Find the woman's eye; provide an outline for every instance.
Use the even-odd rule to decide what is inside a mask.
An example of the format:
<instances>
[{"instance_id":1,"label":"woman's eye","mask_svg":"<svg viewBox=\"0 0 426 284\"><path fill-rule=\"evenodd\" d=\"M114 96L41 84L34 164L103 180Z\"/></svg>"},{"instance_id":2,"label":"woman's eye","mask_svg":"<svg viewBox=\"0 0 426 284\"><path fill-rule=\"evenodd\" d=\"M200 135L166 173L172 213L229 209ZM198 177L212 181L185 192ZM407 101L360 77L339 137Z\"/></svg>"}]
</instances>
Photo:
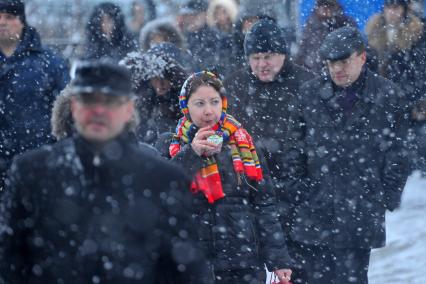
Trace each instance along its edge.
<instances>
[{"instance_id":1,"label":"woman's eye","mask_svg":"<svg viewBox=\"0 0 426 284\"><path fill-rule=\"evenodd\" d=\"M197 102L194 104L198 107L200 107L204 105L204 103L202 102Z\"/></svg>"},{"instance_id":2,"label":"woman's eye","mask_svg":"<svg viewBox=\"0 0 426 284\"><path fill-rule=\"evenodd\" d=\"M213 103L211 104L215 105L219 104L219 100L215 100L211 102Z\"/></svg>"}]
</instances>

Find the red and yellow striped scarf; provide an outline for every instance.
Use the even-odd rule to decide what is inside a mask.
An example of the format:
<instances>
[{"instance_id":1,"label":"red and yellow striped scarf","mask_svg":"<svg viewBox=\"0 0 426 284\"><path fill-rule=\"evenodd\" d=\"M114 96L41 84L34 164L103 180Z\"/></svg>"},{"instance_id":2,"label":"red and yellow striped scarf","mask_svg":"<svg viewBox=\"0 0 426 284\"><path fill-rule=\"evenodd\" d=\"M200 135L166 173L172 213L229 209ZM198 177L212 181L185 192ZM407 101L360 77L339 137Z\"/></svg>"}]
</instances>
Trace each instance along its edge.
<instances>
[{"instance_id":1,"label":"red and yellow striped scarf","mask_svg":"<svg viewBox=\"0 0 426 284\"><path fill-rule=\"evenodd\" d=\"M230 145L233 165L239 184L241 183L241 175L247 176L249 180L260 182L263 178L262 171L252 138L246 130L242 128L240 123L227 113L224 120L214 125L213 130L223 137L223 146ZM203 164L193 179L191 187L192 192L203 192L209 203L213 203L217 200L225 196L223 189L220 175L218 165L213 155L209 157L201 157ZM197 130L197 128L186 116L178 122L177 130L169 149L172 158L181 150L181 144L190 144Z\"/></svg>"}]
</instances>

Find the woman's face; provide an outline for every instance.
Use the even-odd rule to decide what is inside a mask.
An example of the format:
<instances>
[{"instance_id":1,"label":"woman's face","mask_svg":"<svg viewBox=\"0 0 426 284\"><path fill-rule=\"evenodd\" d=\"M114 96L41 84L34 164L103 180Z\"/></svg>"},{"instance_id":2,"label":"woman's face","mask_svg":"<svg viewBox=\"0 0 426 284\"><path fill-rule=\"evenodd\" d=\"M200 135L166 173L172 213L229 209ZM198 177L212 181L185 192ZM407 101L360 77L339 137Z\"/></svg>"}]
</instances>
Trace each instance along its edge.
<instances>
[{"instance_id":1,"label":"woman's face","mask_svg":"<svg viewBox=\"0 0 426 284\"><path fill-rule=\"evenodd\" d=\"M155 92L157 96L163 96L167 94L170 90L171 88L171 84L169 80L163 78L157 77L153 77L155 78L150 79L150 83Z\"/></svg>"},{"instance_id":2,"label":"woman's face","mask_svg":"<svg viewBox=\"0 0 426 284\"><path fill-rule=\"evenodd\" d=\"M228 13L224 7L223 6L219 6L215 9L214 13L214 17L216 22L218 26L222 28L226 27L230 27L232 24L231 19Z\"/></svg>"},{"instance_id":3,"label":"woman's face","mask_svg":"<svg viewBox=\"0 0 426 284\"><path fill-rule=\"evenodd\" d=\"M196 126L200 128L209 126L212 127L219 121L222 111L222 100L220 94L213 87L209 86L199 86L190 96L188 102L188 108L190 116L192 121Z\"/></svg>"},{"instance_id":4,"label":"woman's face","mask_svg":"<svg viewBox=\"0 0 426 284\"><path fill-rule=\"evenodd\" d=\"M106 38L111 39L113 33L114 27L114 20L109 16L105 14L103 16L102 14L101 25L102 33Z\"/></svg>"}]
</instances>

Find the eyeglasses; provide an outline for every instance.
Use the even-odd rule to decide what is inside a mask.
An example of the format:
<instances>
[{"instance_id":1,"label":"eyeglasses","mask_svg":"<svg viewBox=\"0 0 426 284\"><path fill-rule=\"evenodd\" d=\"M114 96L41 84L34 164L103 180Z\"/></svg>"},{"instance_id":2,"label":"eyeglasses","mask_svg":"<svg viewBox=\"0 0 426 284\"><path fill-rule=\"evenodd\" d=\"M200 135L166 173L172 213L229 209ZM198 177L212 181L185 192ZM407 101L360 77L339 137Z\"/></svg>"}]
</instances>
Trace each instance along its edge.
<instances>
[{"instance_id":1,"label":"eyeglasses","mask_svg":"<svg viewBox=\"0 0 426 284\"><path fill-rule=\"evenodd\" d=\"M130 99L126 97L118 96L105 95L89 94L81 94L77 96L76 95L77 100L82 104L89 107L91 106L98 105L98 104L110 108L118 107L130 101Z\"/></svg>"}]
</instances>

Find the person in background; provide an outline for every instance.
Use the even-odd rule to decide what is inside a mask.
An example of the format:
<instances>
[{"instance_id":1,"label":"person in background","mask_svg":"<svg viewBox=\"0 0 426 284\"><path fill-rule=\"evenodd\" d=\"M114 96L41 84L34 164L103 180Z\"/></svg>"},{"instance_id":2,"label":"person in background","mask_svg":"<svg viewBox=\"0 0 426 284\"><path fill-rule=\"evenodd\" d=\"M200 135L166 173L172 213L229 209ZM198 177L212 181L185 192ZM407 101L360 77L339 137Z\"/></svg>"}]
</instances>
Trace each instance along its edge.
<instances>
[{"instance_id":1,"label":"person in background","mask_svg":"<svg viewBox=\"0 0 426 284\"><path fill-rule=\"evenodd\" d=\"M368 44L378 52L379 66L379 74L392 80L394 80L402 86L401 82L409 82L410 88L416 83L416 77L415 72L421 72L416 64L418 59L415 54L417 50L421 51L423 45L424 50L424 25L420 18L411 13L408 7L410 0L385 0L383 12L374 15L369 19L365 29L368 39ZM408 65L412 63L416 65L412 69ZM408 57L404 61L404 56ZM423 53L418 56L424 56ZM409 91L410 94L414 92Z\"/></svg>"},{"instance_id":2,"label":"person in background","mask_svg":"<svg viewBox=\"0 0 426 284\"><path fill-rule=\"evenodd\" d=\"M299 45L299 49L294 61L300 65L304 66L313 72L319 74L324 65L318 53L318 51L325 37L331 32L343 26L348 26L357 27L355 20L345 14L342 6L338 0L316 0L314 9L312 13L309 17L303 31L302 37Z\"/></svg>"},{"instance_id":3,"label":"person in background","mask_svg":"<svg viewBox=\"0 0 426 284\"><path fill-rule=\"evenodd\" d=\"M124 16L119 6L110 2L102 2L95 7L86 26L86 43L83 56L83 59L89 60L106 58L117 62L123 58L129 52L136 50L136 42L127 29L124 18Z\"/></svg>"},{"instance_id":4,"label":"person in background","mask_svg":"<svg viewBox=\"0 0 426 284\"><path fill-rule=\"evenodd\" d=\"M269 169L273 182L274 190L278 198L282 226L287 234L293 221L292 214L292 205L286 194L286 181L291 172L284 162L287 153L284 151L285 143L288 133L286 129L290 114L289 106L292 101L300 96L299 89L302 84L314 78L313 74L304 68L296 65L289 59L283 32L274 22L268 19L262 19L252 26L245 36L244 49L248 66L235 72L225 79L224 85L229 97L230 109L240 120L242 124L246 126L257 143L258 148L265 154L266 165ZM291 251L291 243L287 238L287 245Z\"/></svg>"},{"instance_id":5,"label":"person in background","mask_svg":"<svg viewBox=\"0 0 426 284\"><path fill-rule=\"evenodd\" d=\"M402 88L406 95L406 103L412 108L416 102L426 91L426 84L423 83L426 79L426 71L422 63L426 61L426 41L425 26L421 19L411 13L408 7L408 1L396 1L386 0L383 13L373 16L369 21L367 28L367 32L370 44L379 52L381 60L381 74L396 83Z\"/></svg>"},{"instance_id":6,"label":"person in background","mask_svg":"<svg viewBox=\"0 0 426 284\"><path fill-rule=\"evenodd\" d=\"M77 67L74 77L70 84L72 120L76 131L71 137L64 138L55 144L25 153L14 160L0 204L0 283L46 283L61 282L84 283L211 283L203 254L192 239L193 228L188 210L189 200L185 189L189 187L189 181L179 169L135 145L129 137L128 128L134 112L130 75L125 68L109 62L94 61L84 63Z\"/></svg>"},{"instance_id":7,"label":"person in background","mask_svg":"<svg viewBox=\"0 0 426 284\"><path fill-rule=\"evenodd\" d=\"M24 2L19 0L0 0L0 190L2 189L5 174L14 156L27 150L36 148L51 142L49 119L51 107L55 97L65 86L69 79L67 66L63 58L43 46L38 32L26 22L25 7Z\"/></svg>"},{"instance_id":8,"label":"person in background","mask_svg":"<svg viewBox=\"0 0 426 284\"><path fill-rule=\"evenodd\" d=\"M176 18L177 22L177 25L183 33L186 40L188 50L193 57L193 66L192 70L200 70L217 65L220 60L219 55L220 45L222 41L221 34L207 25L206 14L208 6L208 0L191 0L182 6Z\"/></svg>"},{"instance_id":9,"label":"person in background","mask_svg":"<svg viewBox=\"0 0 426 284\"><path fill-rule=\"evenodd\" d=\"M156 18L155 7L154 3L150 0L134 0L131 5L131 19L129 25L130 32L133 34L133 38L138 38L141 30L146 23Z\"/></svg>"},{"instance_id":10,"label":"person in background","mask_svg":"<svg viewBox=\"0 0 426 284\"><path fill-rule=\"evenodd\" d=\"M422 97L416 102L410 114L410 123L411 121L410 129L407 141L407 145L410 149L412 170L420 170L423 177L426 177L426 94L424 93Z\"/></svg>"},{"instance_id":11,"label":"person in background","mask_svg":"<svg viewBox=\"0 0 426 284\"><path fill-rule=\"evenodd\" d=\"M233 0L212 0L209 4L207 11L207 22L210 27L218 30L222 33L226 34L230 34L232 32L233 26L236 20L238 12L238 7L237 3Z\"/></svg>"},{"instance_id":12,"label":"person in background","mask_svg":"<svg viewBox=\"0 0 426 284\"><path fill-rule=\"evenodd\" d=\"M172 161L187 173L192 179L191 191L193 195L193 201L190 207L196 223L199 241L211 263L216 283L265 283L265 263L269 271L274 271L283 284L290 282L292 261L288 255L283 233L278 217L275 195L267 168L261 166L262 157L256 150L252 137L235 118L227 113L227 101L224 88L217 76L208 71L202 71L191 75L184 83L179 99L183 116L179 122L169 150Z\"/></svg>"},{"instance_id":13,"label":"person in background","mask_svg":"<svg viewBox=\"0 0 426 284\"><path fill-rule=\"evenodd\" d=\"M160 136L164 133L168 133L173 132L175 128L180 115L178 97L182 86L187 76L187 72L180 63L179 50L176 46L170 43L162 43L155 46L145 53L130 53L119 63L130 69L132 76L132 88L137 97L137 108L140 114L142 122L138 128L137 133L139 140L152 145L156 145Z\"/></svg>"},{"instance_id":14,"label":"person in background","mask_svg":"<svg viewBox=\"0 0 426 284\"><path fill-rule=\"evenodd\" d=\"M160 18L149 22L141 29L139 39L139 43L141 51L147 51L156 44L164 42L169 42L175 45L182 50L186 50L186 43L183 35L171 20L162 18Z\"/></svg>"},{"instance_id":15,"label":"person in background","mask_svg":"<svg viewBox=\"0 0 426 284\"><path fill-rule=\"evenodd\" d=\"M290 103L291 109L290 118L287 129L289 139L285 142L284 156L285 162L292 173L286 184L286 193L294 208L295 215L290 234L293 245L290 254L306 274L298 279L295 283L314 283L318 284L341 283L368 283L368 272L371 249L385 246L385 211L398 208L403 190L409 173L407 154L403 141L407 135L408 122L405 116L407 109L401 102L404 96L403 92L392 82L370 71L366 66L366 45L359 31L352 27L342 27L326 37L319 51L322 59L326 61L328 72L304 84L300 90L300 100Z\"/></svg>"}]
</instances>

